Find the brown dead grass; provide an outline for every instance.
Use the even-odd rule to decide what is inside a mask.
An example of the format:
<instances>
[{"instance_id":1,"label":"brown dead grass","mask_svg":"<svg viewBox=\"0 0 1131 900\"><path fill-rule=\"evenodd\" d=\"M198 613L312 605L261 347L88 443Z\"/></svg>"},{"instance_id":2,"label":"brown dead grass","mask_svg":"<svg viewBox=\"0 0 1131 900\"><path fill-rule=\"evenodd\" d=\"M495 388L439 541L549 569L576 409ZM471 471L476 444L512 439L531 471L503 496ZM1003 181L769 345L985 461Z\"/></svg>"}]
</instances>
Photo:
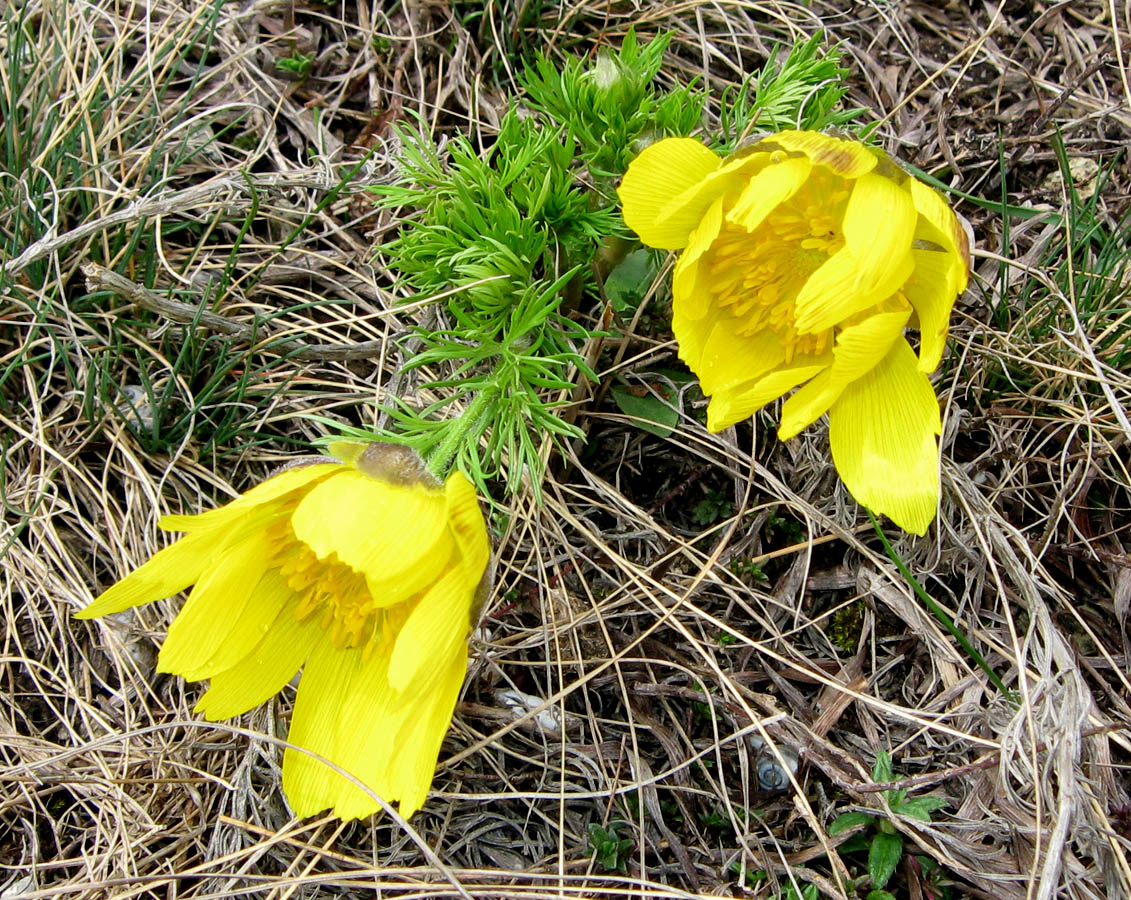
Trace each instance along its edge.
<instances>
[{"instance_id":1,"label":"brown dead grass","mask_svg":"<svg viewBox=\"0 0 1131 900\"><path fill-rule=\"evenodd\" d=\"M149 4L28 3L36 40L66 48L56 109L79 118L89 97L139 71L152 75L121 96L82 147L87 178L26 199L52 227L9 260L0 310L0 368L22 361L3 383L3 645L0 649L0 897L625 897L772 896L794 880L845 898L837 877L862 874L860 856L841 858L826 826L848 808L887 813L869 774L878 749L890 750L901 785L948 800L933 824L892 817L908 848L945 866L961 897L1094 899L1131 896L1127 610L1131 593L1128 374L1110 365L1094 332L1021 328L1018 295L1062 227L1050 212L1003 235L998 215L962 202L978 237L977 277L956 314L950 355L938 386L946 408L941 519L926 540L899 540L898 552L1021 699L1016 707L999 696L912 594L831 472L821 427L780 446L769 421L711 436L690 414L667 442L635 430L594 387L578 410L590 440L550 468L542 508L523 498L500 520L498 586L473 645L475 659L427 807L410 824L292 819L279 792L279 754L291 693L229 725L206 725L190 713L200 687L154 674L154 654L177 600L96 623L75 623L70 614L160 546L156 517L218 503L303 449L319 430L300 411L367 425L403 359L395 343L421 311L398 305L390 274L374 267L372 248L395 223L379 218L363 187L390 177L392 122L415 110L441 135L469 127L487 135L505 99L489 72L506 74L522 41L558 54L617 42L627 26L675 30L669 77L701 77L714 94L760 67L772 45L826 29L853 69L854 101L881 113L886 146L970 195L1001 199L1001 148L1010 203L1064 209L1051 140L1058 129L1070 156L1112 160L1131 132L1129 12L1106 2L992 5L744 2L547 5L535 24L517 18L533 4L495 4L463 26L469 7L267 3L222 6L210 47L172 64L159 48L202 46L203 5L162 0ZM259 344L226 377L255 369L251 385L204 404L178 444L149 453L107 383L169 385L170 406L191 410L203 382L178 374L183 327L147 316L117 294L88 297L80 266L95 259L195 305L226 271L234 277L215 313L307 344L377 343L365 360L293 360ZM614 822L635 842L625 874L600 872L588 856L587 824ZM671 340L642 326L625 339L618 370L641 373L675 364ZM796 784L782 794L759 793L753 769L776 751L800 756ZM1103 188L1099 215L1116 223L1127 207L1128 168L1121 159ZM226 403L237 406L246 425L231 442L213 441L209 421ZM909 898L937 897L909 856L895 879ZM293 51L315 54L310 79L286 80L273 63ZM709 528L693 522L692 509L715 491L731 509ZM205 345L197 372L248 349ZM510 689L542 703L519 718L501 699ZM120 229L147 228L140 250L121 250ZM329 205L326 194L371 149L373 154ZM1071 314L1079 299L1053 284L1049 296ZM747 890L730 866L769 875ZM178 154L203 135L212 140L185 165ZM129 129L140 115L153 117L146 141ZM10 59L11 32L0 34L0 58Z\"/></svg>"}]
</instances>

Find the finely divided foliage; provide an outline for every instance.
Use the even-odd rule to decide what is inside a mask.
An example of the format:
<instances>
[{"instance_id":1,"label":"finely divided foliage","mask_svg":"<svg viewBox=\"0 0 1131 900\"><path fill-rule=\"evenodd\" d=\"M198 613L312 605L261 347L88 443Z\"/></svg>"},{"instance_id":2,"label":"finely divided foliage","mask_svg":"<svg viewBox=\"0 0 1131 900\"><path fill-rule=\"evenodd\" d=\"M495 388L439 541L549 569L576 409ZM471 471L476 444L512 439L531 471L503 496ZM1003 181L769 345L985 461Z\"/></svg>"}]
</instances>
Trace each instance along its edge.
<instances>
[{"instance_id":1,"label":"finely divided foliage","mask_svg":"<svg viewBox=\"0 0 1131 900\"><path fill-rule=\"evenodd\" d=\"M1127 642L1129 516L1127 208L1131 25L1121 4L894 4L878 2L321 4L31 2L0 10L0 838L0 897L324 898L329 896L963 898L1099 900L1131 894ZM159 655L185 652L178 597L86 622L73 614L172 542L156 525L222 506L327 436L380 431L428 451L452 447L458 467L487 491L497 570L427 799L407 824L392 811L357 822L293 816L285 801L287 742L310 724L295 684L234 721L207 722L216 686L155 673ZM976 237L970 287L958 301L931 385L941 411L939 507L925 538L910 538L880 519L891 554L830 466L829 428L820 422L781 443L777 405L713 434L701 385L680 361L672 329L672 254L635 245L614 193L640 150L667 137L693 138L722 160L773 131L850 130L904 162L970 220ZM340 671L316 666L311 675L334 691ZM908 327L908 347L921 356L927 338Z\"/></svg>"}]
</instances>

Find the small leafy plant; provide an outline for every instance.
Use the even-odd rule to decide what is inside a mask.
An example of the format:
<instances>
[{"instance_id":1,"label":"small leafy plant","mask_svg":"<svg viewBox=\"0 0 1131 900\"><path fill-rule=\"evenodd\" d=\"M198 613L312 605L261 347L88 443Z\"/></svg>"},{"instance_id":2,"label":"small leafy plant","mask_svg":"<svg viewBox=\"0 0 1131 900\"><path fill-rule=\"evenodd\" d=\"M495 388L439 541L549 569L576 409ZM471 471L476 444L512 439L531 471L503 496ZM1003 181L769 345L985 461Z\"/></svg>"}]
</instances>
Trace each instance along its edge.
<instances>
[{"instance_id":1,"label":"small leafy plant","mask_svg":"<svg viewBox=\"0 0 1131 900\"><path fill-rule=\"evenodd\" d=\"M315 57L313 53L307 54L296 50L289 55L278 58L275 64L277 68L301 79L306 77L310 74Z\"/></svg>"},{"instance_id":2,"label":"small leafy plant","mask_svg":"<svg viewBox=\"0 0 1131 900\"><path fill-rule=\"evenodd\" d=\"M604 870L610 872L625 873L628 855L634 845L630 838L621 838L616 829L626 824L621 822L611 822L606 828L596 823L589 823L588 830L590 849L590 854Z\"/></svg>"},{"instance_id":3,"label":"small leafy plant","mask_svg":"<svg viewBox=\"0 0 1131 900\"><path fill-rule=\"evenodd\" d=\"M713 490L708 493L707 497L695 505L692 510L692 518L698 525L709 525L731 514L733 508L731 504L720 491Z\"/></svg>"},{"instance_id":4,"label":"small leafy plant","mask_svg":"<svg viewBox=\"0 0 1131 900\"><path fill-rule=\"evenodd\" d=\"M757 583L763 584L768 582L768 577L764 569L751 558L747 557L737 557L729 563L731 572L748 584L752 585Z\"/></svg>"},{"instance_id":5,"label":"small leafy plant","mask_svg":"<svg viewBox=\"0 0 1131 900\"><path fill-rule=\"evenodd\" d=\"M890 880L903 855L903 838L889 821L863 811L851 811L840 815L827 827L828 835L834 836L861 825L873 826L870 835L861 835L846 842L841 847L842 852L868 848L867 870L871 883L871 889L866 896L866 900L895 900L894 895L884 889ZM890 789L881 793L892 813L931 823L931 814L947 804L946 800L935 796L909 797L907 789ZM880 783L892 781L894 777L890 756L886 751L880 750L871 775L874 781Z\"/></svg>"}]
</instances>

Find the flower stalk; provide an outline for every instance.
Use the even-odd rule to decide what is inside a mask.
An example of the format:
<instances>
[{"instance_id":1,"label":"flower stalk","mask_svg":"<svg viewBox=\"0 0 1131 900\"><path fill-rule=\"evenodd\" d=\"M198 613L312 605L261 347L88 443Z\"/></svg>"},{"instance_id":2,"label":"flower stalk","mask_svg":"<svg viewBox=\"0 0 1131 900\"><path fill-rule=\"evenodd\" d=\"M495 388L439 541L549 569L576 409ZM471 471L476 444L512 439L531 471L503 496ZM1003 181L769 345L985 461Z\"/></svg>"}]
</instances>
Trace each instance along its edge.
<instances>
[{"instance_id":1,"label":"flower stalk","mask_svg":"<svg viewBox=\"0 0 1131 900\"><path fill-rule=\"evenodd\" d=\"M429 471L438 478L442 479L447 476L454 460L469 443L478 441L481 435L486 431L497 414L495 408L501 392L496 380L490 380L483 388L476 392L471 402L461 414L453 420L444 437L426 457L425 462Z\"/></svg>"}]
</instances>

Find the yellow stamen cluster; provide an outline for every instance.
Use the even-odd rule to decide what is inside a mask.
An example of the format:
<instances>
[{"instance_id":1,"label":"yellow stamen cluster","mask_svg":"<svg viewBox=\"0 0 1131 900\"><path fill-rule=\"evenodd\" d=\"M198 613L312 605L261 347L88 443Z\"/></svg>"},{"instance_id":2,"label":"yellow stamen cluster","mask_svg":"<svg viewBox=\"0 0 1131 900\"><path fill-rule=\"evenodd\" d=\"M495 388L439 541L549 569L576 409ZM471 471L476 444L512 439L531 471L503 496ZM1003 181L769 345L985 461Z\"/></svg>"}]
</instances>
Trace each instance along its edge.
<instances>
[{"instance_id":1,"label":"yellow stamen cluster","mask_svg":"<svg viewBox=\"0 0 1131 900\"><path fill-rule=\"evenodd\" d=\"M322 560L304 543L295 536L287 517L269 527L271 545L276 548L269 566L278 570L298 599L294 617L302 623L318 615L320 628L329 632L334 645L339 648L371 647L380 633L378 611L369 590L366 578L343 563L333 554Z\"/></svg>"},{"instance_id":2,"label":"yellow stamen cluster","mask_svg":"<svg viewBox=\"0 0 1131 900\"><path fill-rule=\"evenodd\" d=\"M796 297L807 279L832 255L844 246L844 238L839 229L840 217L850 192L843 187L820 184L807 188L791 201L784 204L752 232L729 223L725 224L704 258L718 306L727 310L737 319L735 330L738 335L751 336L768 329L779 335L785 351L785 362L792 362L796 356L815 356L825 353L832 345L835 330L827 329L812 333L799 333L796 328ZM813 195L821 189L830 193L823 199Z\"/></svg>"}]
</instances>

